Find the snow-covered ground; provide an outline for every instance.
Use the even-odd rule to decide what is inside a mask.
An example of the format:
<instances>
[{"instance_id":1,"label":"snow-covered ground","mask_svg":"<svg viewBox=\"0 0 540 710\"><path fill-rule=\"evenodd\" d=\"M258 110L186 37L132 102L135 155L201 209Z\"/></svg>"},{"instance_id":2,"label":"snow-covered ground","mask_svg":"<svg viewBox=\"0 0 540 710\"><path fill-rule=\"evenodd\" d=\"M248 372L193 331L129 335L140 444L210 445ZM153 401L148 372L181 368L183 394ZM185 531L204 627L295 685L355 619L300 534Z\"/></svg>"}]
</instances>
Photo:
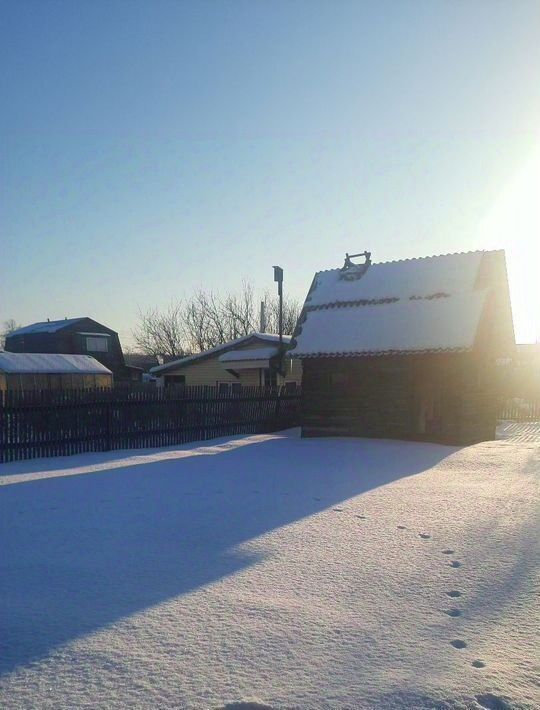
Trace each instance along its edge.
<instances>
[{"instance_id":1,"label":"snow-covered ground","mask_svg":"<svg viewBox=\"0 0 540 710\"><path fill-rule=\"evenodd\" d=\"M540 425L502 426L503 440L461 449L396 441L298 438L297 432L229 439L165 450L100 454L8 464L0 467L0 707L7 709L142 708L220 708L242 701L283 709L442 708L539 708L536 600L533 590L538 560L537 495Z\"/></svg>"}]
</instances>

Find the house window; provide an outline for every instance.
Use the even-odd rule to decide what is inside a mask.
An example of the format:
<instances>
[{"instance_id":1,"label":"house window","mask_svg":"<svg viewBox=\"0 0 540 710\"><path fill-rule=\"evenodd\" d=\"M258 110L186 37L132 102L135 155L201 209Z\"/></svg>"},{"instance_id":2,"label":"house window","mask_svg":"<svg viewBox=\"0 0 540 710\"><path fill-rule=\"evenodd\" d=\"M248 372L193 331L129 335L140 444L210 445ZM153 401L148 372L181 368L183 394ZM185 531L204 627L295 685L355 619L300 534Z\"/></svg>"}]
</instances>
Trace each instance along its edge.
<instances>
[{"instance_id":1,"label":"house window","mask_svg":"<svg viewBox=\"0 0 540 710\"><path fill-rule=\"evenodd\" d=\"M86 337L86 350L89 352L108 352L108 339L105 337L97 337L94 336L90 337Z\"/></svg>"},{"instance_id":2,"label":"house window","mask_svg":"<svg viewBox=\"0 0 540 710\"><path fill-rule=\"evenodd\" d=\"M242 389L242 385L239 383L232 383L231 385L231 389L233 394L241 394Z\"/></svg>"},{"instance_id":3,"label":"house window","mask_svg":"<svg viewBox=\"0 0 540 710\"><path fill-rule=\"evenodd\" d=\"M229 383L225 382L218 382L218 393L222 395L227 395L229 392Z\"/></svg>"}]
</instances>

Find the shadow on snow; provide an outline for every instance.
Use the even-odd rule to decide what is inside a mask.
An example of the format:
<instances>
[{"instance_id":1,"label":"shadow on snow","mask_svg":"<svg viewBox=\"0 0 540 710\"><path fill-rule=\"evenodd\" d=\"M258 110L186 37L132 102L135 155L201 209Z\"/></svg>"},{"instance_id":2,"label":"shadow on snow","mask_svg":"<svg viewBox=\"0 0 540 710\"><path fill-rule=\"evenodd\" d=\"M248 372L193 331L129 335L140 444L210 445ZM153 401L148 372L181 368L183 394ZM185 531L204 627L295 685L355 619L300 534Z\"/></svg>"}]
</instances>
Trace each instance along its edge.
<instances>
[{"instance_id":1,"label":"shadow on snow","mask_svg":"<svg viewBox=\"0 0 540 710\"><path fill-rule=\"evenodd\" d=\"M2 553L0 557L0 673L5 673L45 655L59 645L95 631L122 618L240 571L257 561L233 548L240 544L377 487L428 469L457 450L449 447L393 441L350 439L300 439L295 435L288 435L209 455L152 462L84 475L60 477L7 486L0 490ZM49 463L55 469L67 468Z\"/></svg>"}]
</instances>

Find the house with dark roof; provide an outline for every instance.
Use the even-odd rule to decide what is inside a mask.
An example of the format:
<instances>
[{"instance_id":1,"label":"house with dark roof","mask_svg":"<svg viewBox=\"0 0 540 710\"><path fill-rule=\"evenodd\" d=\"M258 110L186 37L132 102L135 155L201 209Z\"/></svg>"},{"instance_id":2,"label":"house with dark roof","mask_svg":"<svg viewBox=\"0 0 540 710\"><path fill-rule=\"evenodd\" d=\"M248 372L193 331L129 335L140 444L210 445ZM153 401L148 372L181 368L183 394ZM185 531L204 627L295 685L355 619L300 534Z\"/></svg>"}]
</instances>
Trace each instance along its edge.
<instances>
[{"instance_id":1,"label":"house with dark roof","mask_svg":"<svg viewBox=\"0 0 540 710\"><path fill-rule=\"evenodd\" d=\"M346 435L411 439L457 444L469 444L494 438L498 403L496 364L498 359L512 356L515 346L504 251L477 251L381 263L371 263L370 254L365 251L365 263L355 264L348 255L343 267L320 272L315 275L291 343L290 355L303 363L303 411L302 432L304 436Z\"/></svg>"},{"instance_id":2,"label":"house with dark roof","mask_svg":"<svg viewBox=\"0 0 540 710\"><path fill-rule=\"evenodd\" d=\"M70 354L90 355L111 371L116 381L127 380L141 380L143 370L126 365L118 333L88 317L39 322L20 328L10 333L6 338L4 351L13 353Z\"/></svg>"},{"instance_id":3,"label":"house with dark roof","mask_svg":"<svg viewBox=\"0 0 540 710\"><path fill-rule=\"evenodd\" d=\"M260 386L275 387L284 385L292 388L301 383L301 363L285 357L280 367L279 335L254 332L200 353L195 354L152 368L149 372L159 378L159 384L164 386L175 385L200 386L202 385L216 387L223 392L237 392L244 386ZM290 336L283 336L283 345L288 348L291 340Z\"/></svg>"}]
</instances>

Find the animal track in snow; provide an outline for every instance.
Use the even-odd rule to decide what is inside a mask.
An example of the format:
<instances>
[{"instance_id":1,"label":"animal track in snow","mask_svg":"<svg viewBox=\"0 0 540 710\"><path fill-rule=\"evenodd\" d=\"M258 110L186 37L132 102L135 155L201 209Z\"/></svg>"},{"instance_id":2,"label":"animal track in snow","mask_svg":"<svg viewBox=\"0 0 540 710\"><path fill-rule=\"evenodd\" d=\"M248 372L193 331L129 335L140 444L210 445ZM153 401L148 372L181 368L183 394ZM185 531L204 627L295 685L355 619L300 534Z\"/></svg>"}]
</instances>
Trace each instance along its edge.
<instances>
[{"instance_id":1,"label":"animal track in snow","mask_svg":"<svg viewBox=\"0 0 540 710\"><path fill-rule=\"evenodd\" d=\"M450 566L453 568L459 568L461 565L462 564L458 561L454 560L450 562Z\"/></svg>"},{"instance_id":2,"label":"animal track in snow","mask_svg":"<svg viewBox=\"0 0 540 710\"><path fill-rule=\"evenodd\" d=\"M486 693L479 695L475 696L476 700L481 707L487 710L512 710L511 705L501 698L490 693Z\"/></svg>"},{"instance_id":3,"label":"animal track in snow","mask_svg":"<svg viewBox=\"0 0 540 710\"><path fill-rule=\"evenodd\" d=\"M454 648L458 649L462 649L467 647L467 643L464 641L460 639L455 639L450 642L450 643Z\"/></svg>"},{"instance_id":4,"label":"animal track in snow","mask_svg":"<svg viewBox=\"0 0 540 710\"><path fill-rule=\"evenodd\" d=\"M449 555L454 554L454 550L450 549L446 549L442 551L442 554Z\"/></svg>"},{"instance_id":5,"label":"animal track in snow","mask_svg":"<svg viewBox=\"0 0 540 710\"><path fill-rule=\"evenodd\" d=\"M445 593L450 597L455 598L462 596L462 592L456 590L452 590Z\"/></svg>"},{"instance_id":6,"label":"animal track in snow","mask_svg":"<svg viewBox=\"0 0 540 710\"><path fill-rule=\"evenodd\" d=\"M419 537L423 539L430 539L431 537L431 535L426 533L419 533Z\"/></svg>"},{"instance_id":7,"label":"animal track in snow","mask_svg":"<svg viewBox=\"0 0 540 710\"><path fill-rule=\"evenodd\" d=\"M477 659L473 661L471 665L476 668L484 668L486 665L486 663L481 660Z\"/></svg>"},{"instance_id":8,"label":"animal track in snow","mask_svg":"<svg viewBox=\"0 0 540 710\"><path fill-rule=\"evenodd\" d=\"M462 611L456 608L450 608L452 609L445 610L445 612L444 613L451 617L458 617L462 615Z\"/></svg>"}]
</instances>

